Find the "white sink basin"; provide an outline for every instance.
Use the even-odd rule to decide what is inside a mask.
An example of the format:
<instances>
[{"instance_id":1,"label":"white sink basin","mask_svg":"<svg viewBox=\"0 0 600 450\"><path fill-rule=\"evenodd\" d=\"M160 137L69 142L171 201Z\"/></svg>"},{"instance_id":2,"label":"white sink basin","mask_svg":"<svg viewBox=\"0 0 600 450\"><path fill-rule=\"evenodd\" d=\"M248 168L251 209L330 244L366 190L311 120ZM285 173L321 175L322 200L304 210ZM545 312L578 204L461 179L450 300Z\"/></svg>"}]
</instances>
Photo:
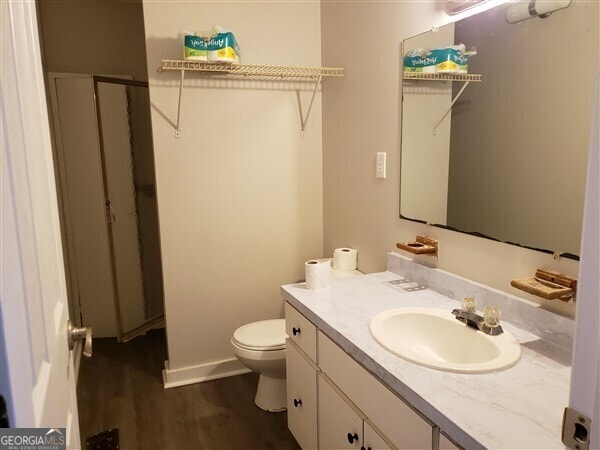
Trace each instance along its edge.
<instances>
[{"instance_id":1,"label":"white sink basin","mask_svg":"<svg viewBox=\"0 0 600 450\"><path fill-rule=\"evenodd\" d=\"M460 373L483 373L501 370L516 364L521 354L520 345L512 335L506 331L498 336L489 336L460 322L448 311L430 308L399 308L382 312L373 318L370 323L370 331L375 340L382 346L393 353L411 362L436 369Z\"/></svg>"}]
</instances>

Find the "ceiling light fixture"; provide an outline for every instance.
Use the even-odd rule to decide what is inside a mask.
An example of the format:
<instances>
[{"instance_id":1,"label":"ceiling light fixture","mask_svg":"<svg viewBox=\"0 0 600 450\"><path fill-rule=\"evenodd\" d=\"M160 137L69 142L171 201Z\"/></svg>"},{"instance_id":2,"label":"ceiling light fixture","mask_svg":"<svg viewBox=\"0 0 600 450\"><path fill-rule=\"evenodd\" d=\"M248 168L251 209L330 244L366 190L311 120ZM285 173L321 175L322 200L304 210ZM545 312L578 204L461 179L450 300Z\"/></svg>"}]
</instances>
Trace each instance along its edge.
<instances>
[{"instance_id":1,"label":"ceiling light fixture","mask_svg":"<svg viewBox=\"0 0 600 450\"><path fill-rule=\"evenodd\" d=\"M532 0L530 1L519 1L511 4L506 11L506 18L509 23L515 23L534 17L546 18L555 11L566 8L570 5L571 0Z\"/></svg>"}]
</instances>

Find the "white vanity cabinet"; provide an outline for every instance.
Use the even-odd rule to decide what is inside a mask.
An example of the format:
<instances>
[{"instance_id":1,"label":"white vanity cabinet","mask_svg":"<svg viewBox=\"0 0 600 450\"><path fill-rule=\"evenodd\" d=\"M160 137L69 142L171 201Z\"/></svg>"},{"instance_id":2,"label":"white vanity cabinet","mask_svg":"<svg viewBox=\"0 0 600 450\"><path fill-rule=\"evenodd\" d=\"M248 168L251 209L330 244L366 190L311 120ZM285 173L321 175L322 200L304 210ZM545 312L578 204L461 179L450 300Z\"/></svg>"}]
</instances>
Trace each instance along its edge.
<instances>
[{"instance_id":1,"label":"white vanity cabinet","mask_svg":"<svg viewBox=\"0 0 600 450\"><path fill-rule=\"evenodd\" d=\"M287 411L288 427L300 446L304 449L317 449L317 376L320 370L316 364L316 341L317 331L314 325L287 303L285 307L286 325L286 332L289 336L286 342Z\"/></svg>"},{"instance_id":2,"label":"white vanity cabinet","mask_svg":"<svg viewBox=\"0 0 600 450\"><path fill-rule=\"evenodd\" d=\"M319 432L318 443L320 449L349 449L382 450L392 449L390 445L378 433L363 414L326 375L320 374L318 380L319 401L318 406L318 428Z\"/></svg>"},{"instance_id":3,"label":"white vanity cabinet","mask_svg":"<svg viewBox=\"0 0 600 450\"><path fill-rule=\"evenodd\" d=\"M290 339L286 339L287 403L287 413L288 427L301 447L305 449L317 449L317 377L319 370L293 343Z\"/></svg>"},{"instance_id":4,"label":"white vanity cabinet","mask_svg":"<svg viewBox=\"0 0 600 450\"><path fill-rule=\"evenodd\" d=\"M433 441L433 433L438 431L391 391L349 356L327 336L323 332L318 331L319 366L323 373L328 376L364 415L373 424L381 431L394 448L403 449L432 449Z\"/></svg>"},{"instance_id":5,"label":"white vanity cabinet","mask_svg":"<svg viewBox=\"0 0 600 450\"><path fill-rule=\"evenodd\" d=\"M437 430L378 380L349 356L312 323L290 305L285 303L286 329L288 334L286 363L287 367L288 427L303 449L387 449L391 448L406 449L432 449L433 435Z\"/></svg>"},{"instance_id":6,"label":"white vanity cabinet","mask_svg":"<svg viewBox=\"0 0 600 450\"><path fill-rule=\"evenodd\" d=\"M363 444L364 450L386 450L392 448L384 439L374 428L368 419L363 422Z\"/></svg>"},{"instance_id":7,"label":"white vanity cabinet","mask_svg":"<svg viewBox=\"0 0 600 450\"><path fill-rule=\"evenodd\" d=\"M318 443L320 449L360 449L363 441L363 418L359 414L342 396L342 395L331 382L321 374L318 378L318 390L319 394L318 405Z\"/></svg>"}]
</instances>

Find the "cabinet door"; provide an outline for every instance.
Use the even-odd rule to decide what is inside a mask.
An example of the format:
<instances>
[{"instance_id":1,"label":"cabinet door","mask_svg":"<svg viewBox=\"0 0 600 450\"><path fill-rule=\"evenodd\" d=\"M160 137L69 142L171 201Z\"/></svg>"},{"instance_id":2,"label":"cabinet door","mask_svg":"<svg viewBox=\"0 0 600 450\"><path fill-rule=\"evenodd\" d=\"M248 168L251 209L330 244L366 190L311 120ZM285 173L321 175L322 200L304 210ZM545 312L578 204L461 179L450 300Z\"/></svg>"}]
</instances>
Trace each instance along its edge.
<instances>
[{"instance_id":1,"label":"cabinet door","mask_svg":"<svg viewBox=\"0 0 600 450\"><path fill-rule=\"evenodd\" d=\"M345 401L331 384L322 376L322 375L318 375L318 390L319 394L318 411L318 441L320 450L360 449L362 444L363 418Z\"/></svg>"},{"instance_id":2,"label":"cabinet door","mask_svg":"<svg viewBox=\"0 0 600 450\"><path fill-rule=\"evenodd\" d=\"M408 405L374 377L347 354L328 337L319 330L318 337L319 358L321 371L328 376L362 412L386 437L397 449L432 449L432 426L411 409Z\"/></svg>"},{"instance_id":3,"label":"cabinet door","mask_svg":"<svg viewBox=\"0 0 600 450\"><path fill-rule=\"evenodd\" d=\"M391 448L388 444L383 438L370 424L368 420L364 422L364 442L363 446L365 450L390 450Z\"/></svg>"},{"instance_id":4,"label":"cabinet door","mask_svg":"<svg viewBox=\"0 0 600 450\"><path fill-rule=\"evenodd\" d=\"M288 427L301 447L306 450L317 448L317 370L300 352L288 338L286 346L287 402L287 413Z\"/></svg>"}]
</instances>

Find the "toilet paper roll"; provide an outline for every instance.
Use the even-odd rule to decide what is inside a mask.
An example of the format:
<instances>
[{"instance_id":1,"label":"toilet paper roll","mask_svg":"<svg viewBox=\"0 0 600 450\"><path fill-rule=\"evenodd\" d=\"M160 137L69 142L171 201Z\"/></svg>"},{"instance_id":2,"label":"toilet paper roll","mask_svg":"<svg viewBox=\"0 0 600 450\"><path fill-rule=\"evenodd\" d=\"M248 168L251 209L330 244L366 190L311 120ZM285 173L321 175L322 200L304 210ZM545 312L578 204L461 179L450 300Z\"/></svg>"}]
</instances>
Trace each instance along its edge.
<instances>
[{"instance_id":1,"label":"toilet paper roll","mask_svg":"<svg viewBox=\"0 0 600 450\"><path fill-rule=\"evenodd\" d=\"M306 289L318 289L326 287L329 285L331 266L330 259L317 259L315 260L310 260L305 263L305 267Z\"/></svg>"},{"instance_id":2,"label":"toilet paper roll","mask_svg":"<svg viewBox=\"0 0 600 450\"><path fill-rule=\"evenodd\" d=\"M356 270L357 266L357 250L350 248L338 248L334 250L333 263L333 269L341 271L352 271Z\"/></svg>"}]
</instances>

